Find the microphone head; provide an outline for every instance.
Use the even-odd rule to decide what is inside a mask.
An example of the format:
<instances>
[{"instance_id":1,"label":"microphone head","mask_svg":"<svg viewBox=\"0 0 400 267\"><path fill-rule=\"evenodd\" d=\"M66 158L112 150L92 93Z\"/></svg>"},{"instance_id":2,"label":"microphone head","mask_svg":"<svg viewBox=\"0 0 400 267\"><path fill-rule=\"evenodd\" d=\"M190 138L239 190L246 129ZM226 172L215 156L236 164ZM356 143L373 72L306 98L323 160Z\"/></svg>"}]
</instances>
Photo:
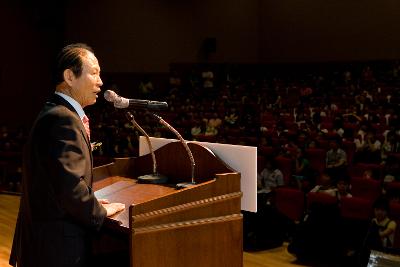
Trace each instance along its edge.
<instances>
[{"instance_id":1,"label":"microphone head","mask_svg":"<svg viewBox=\"0 0 400 267\"><path fill-rule=\"evenodd\" d=\"M115 102L117 98L118 95L113 91L111 90L106 90L104 93L104 97L107 101L111 102Z\"/></svg>"},{"instance_id":2,"label":"microphone head","mask_svg":"<svg viewBox=\"0 0 400 267\"><path fill-rule=\"evenodd\" d=\"M129 107L129 100L118 95L118 94L111 90L106 90L104 93L104 98L108 101L113 103L115 108L125 108Z\"/></svg>"}]
</instances>

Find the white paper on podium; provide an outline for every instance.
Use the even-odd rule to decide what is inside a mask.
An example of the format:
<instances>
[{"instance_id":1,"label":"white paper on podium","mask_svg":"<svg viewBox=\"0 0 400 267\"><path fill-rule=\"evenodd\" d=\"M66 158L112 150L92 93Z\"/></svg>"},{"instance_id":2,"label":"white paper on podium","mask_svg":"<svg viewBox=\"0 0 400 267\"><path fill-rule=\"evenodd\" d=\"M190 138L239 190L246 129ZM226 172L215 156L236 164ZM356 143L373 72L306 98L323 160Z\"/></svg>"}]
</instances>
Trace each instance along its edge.
<instances>
[{"instance_id":1,"label":"white paper on podium","mask_svg":"<svg viewBox=\"0 0 400 267\"><path fill-rule=\"evenodd\" d=\"M192 141L187 141L190 143L198 143L208 148L231 168L241 174L241 191L243 192L243 196L241 200L241 209L246 211L257 212L257 147L243 146L237 145L213 143ZM149 137L154 150L155 150L171 142L179 141L174 139L168 139ZM139 141L139 157L150 153L145 136L140 136Z\"/></svg>"}]
</instances>

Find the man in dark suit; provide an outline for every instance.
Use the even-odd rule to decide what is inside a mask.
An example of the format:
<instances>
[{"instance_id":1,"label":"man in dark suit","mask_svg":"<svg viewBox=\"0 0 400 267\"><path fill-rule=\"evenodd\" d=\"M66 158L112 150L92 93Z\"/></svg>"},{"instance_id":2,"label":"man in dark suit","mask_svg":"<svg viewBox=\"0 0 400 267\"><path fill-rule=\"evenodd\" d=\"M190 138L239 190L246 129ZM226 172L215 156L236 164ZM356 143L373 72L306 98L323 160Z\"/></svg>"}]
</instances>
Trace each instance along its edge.
<instances>
[{"instance_id":1,"label":"man in dark suit","mask_svg":"<svg viewBox=\"0 0 400 267\"><path fill-rule=\"evenodd\" d=\"M56 76L56 91L49 102L47 102L34 123L24 152L23 187L20 207L10 260L10 265L23 267L90 266L90 237L99 230L105 217L113 214L125 208L124 204L118 203L110 203L106 200L97 200L92 189L93 169L92 151L90 141L90 134L83 108L95 103L102 83L99 64L91 48L83 44L73 44L63 48L57 59Z\"/></svg>"}]
</instances>

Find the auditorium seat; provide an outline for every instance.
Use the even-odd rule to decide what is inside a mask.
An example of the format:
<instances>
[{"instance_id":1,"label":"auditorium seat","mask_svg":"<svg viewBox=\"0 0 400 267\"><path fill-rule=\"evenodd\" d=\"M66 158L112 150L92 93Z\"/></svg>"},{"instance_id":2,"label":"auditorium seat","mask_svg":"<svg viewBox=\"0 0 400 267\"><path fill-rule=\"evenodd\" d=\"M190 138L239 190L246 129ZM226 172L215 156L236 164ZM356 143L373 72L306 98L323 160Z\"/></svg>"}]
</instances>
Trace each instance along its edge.
<instances>
[{"instance_id":1,"label":"auditorium seat","mask_svg":"<svg viewBox=\"0 0 400 267\"><path fill-rule=\"evenodd\" d=\"M198 134L200 135L196 135L195 137L198 141L203 142L215 143L217 141L217 137L216 135L212 135Z\"/></svg>"},{"instance_id":2,"label":"auditorium seat","mask_svg":"<svg viewBox=\"0 0 400 267\"><path fill-rule=\"evenodd\" d=\"M321 192L309 192L307 195L307 207L310 208L314 205L316 204L321 205L333 205L337 204L338 201L337 198L329 194Z\"/></svg>"},{"instance_id":3,"label":"auditorium seat","mask_svg":"<svg viewBox=\"0 0 400 267\"><path fill-rule=\"evenodd\" d=\"M311 168L321 174L324 172L325 168L326 155L326 151L324 149L312 148L308 148L310 149L306 149L305 154L306 154L306 158L309 160Z\"/></svg>"},{"instance_id":4,"label":"auditorium seat","mask_svg":"<svg viewBox=\"0 0 400 267\"><path fill-rule=\"evenodd\" d=\"M389 215L391 219L395 220L397 225L396 230L394 244L394 248L400 249L400 203L395 201L391 201L390 204L390 215Z\"/></svg>"},{"instance_id":5,"label":"auditorium seat","mask_svg":"<svg viewBox=\"0 0 400 267\"><path fill-rule=\"evenodd\" d=\"M375 179L380 179L382 178L382 174L383 166L379 164L363 163L357 163L350 168L350 175L353 177L362 177L365 170L371 170Z\"/></svg>"},{"instance_id":6,"label":"auditorium seat","mask_svg":"<svg viewBox=\"0 0 400 267\"><path fill-rule=\"evenodd\" d=\"M391 152L386 154L389 156L387 157L391 156L395 157L399 162L400 160L400 153L395 153Z\"/></svg>"},{"instance_id":7,"label":"auditorium seat","mask_svg":"<svg viewBox=\"0 0 400 267\"><path fill-rule=\"evenodd\" d=\"M322 138L318 139L318 141L320 148L326 151L328 151L330 148L330 141L325 139L320 139Z\"/></svg>"},{"instance_id":8,"label":"auditorium seat","mask_svg":"<svg viewBox=\"0 0 400 267\"><path fill-rule=\"evenodd\" d=\"M356 197L353 197L349 198L342 198L341 200L340 211L342 218L346 219L355 220L368 220L372 218L373 212L373 201L369 199L367 199Z\"/></svg>"},{"instance_id":9,"label":"auditorium seat","mask_svg":"<svg viewBox=\"0 0 400 267\"><path fill-rule=\"evenodd\" d=\"M284 187L276 188L276 192L275 199L276 207L279 211L290 219L294 221L299 221L302 217L304 213L304 193L297 189L293 188Z\"/></svg>"},{"instance_id":10,"label":"auditorium seat","mask_svg":"<svg viewBox=\"0 0 400 267\"><path fill-rule=\"evenodd\" d=\"M261 173L261 172L263 169L265 165L265 157L266 156L261 155L257 156L257 172L260 173Z\"/></svg>"},{"instance_id":11,"label":"auditorium seat","mask_svg":"<svg viewBox=\"0 0 400 267\"><path fill-rule=\"evenodd\" d=\"M400 196L400 182L396 181L391 182L385 183L386 191L389 196Z\"/></svg>"},{"instance_id":12,"label":"auditorium seat","mask_svg":"<svg viewBox=\"0 0 400 267\"><path fill-rule=\"evenodd\" d=\"M289 185L291 174L292 176L292 170L293 164L292 159L281 156L277 156L279 157L275 157L275 160L278 168L282 173L284 177L285 185Z\"/></svg>"},{"instance_id":13,"label":"auditorium seat","mask_svg":"<svg viewBox=\"0 0 400 267\"><path fill-rule=\"evenodd\" d=\"M353 162L354 155L356 148L355 143L352 141L343 141L342 143L342 147L345 152L346 152L348 165L351 166Z\"/></svg>"},{"instance_id":14,"label":"auditorium seat","mask_svg":"<svg viewBox=\"0 0 400 267\"><path fill-rule=\"evenodd\" d=\"M273 156L274 155L276 151L274 147L270 146L260 146L259 149L259 154L260 154L266 157L271 156Z\"/></svg>"},{"instance_id":15,"label":"auditorium seat","mask_svg":"<svg viewBox=\"0 0 400 267\"><path fill-rule=\"evenodd\" d=\"M325 122L321 122L320 127L320 129L328 129L326 130L331 131L333 127L333 123L330 121L323 121Z\"/></svg>"},{"instance_id":16,"label":"auditorium seat","mask_svg":"<svg viewBox=\"0 0 400 267\"><path fill-rule=\"evenodd\" d=\"M352 177L350 181L351 187L351 192L354 197L357 197L369 200L374 201L380 196L381 192L381 182L378 180L369 179L360 177Z\"/></svg>"}]
</instances>

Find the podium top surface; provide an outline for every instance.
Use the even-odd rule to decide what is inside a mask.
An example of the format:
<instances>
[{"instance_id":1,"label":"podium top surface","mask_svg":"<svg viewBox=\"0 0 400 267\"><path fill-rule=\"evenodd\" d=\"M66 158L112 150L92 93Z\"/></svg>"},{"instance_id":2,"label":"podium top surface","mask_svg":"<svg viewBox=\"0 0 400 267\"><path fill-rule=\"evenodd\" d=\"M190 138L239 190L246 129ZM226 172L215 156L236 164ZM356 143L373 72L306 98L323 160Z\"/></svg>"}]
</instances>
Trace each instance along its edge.
<instances>
[{"instance_id":1,"label":"podium top surface","mask_svg":"<svg viewBox=\"0 0 400 267\"><path fill-rule=\"evenodd\" d=\"M135 179L120 177L122 176L114 176L94 183L95 196L99 199L107 199L111 202L117 202L125 204L126 207L124 211L118 213L110 217L108 221L128 230L129 226L129 206L133 204L134 205L146 202L152 199L164 196L178 191L174 187L165 185L147 184L139 184Z\"/></svg>"}]
</instances>

